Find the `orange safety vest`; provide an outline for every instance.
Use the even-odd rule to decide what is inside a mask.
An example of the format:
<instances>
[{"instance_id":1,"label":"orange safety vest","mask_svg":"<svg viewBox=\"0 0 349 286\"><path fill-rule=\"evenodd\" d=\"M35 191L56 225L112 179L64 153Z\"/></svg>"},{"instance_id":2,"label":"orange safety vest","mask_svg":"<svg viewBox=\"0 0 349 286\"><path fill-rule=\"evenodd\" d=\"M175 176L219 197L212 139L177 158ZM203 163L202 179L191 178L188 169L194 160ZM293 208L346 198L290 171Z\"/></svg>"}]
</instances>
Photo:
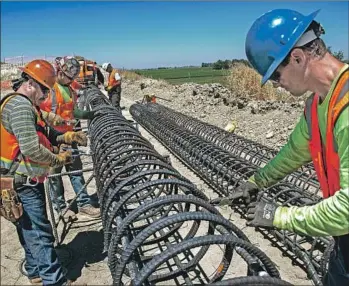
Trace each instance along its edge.
<instances>
[{"instance_id":1,"label":"orange safety vest","mask_svg":"<svg viewBox=\"0 0 349 286\"><path fill-rule=\"evenodd\" d=\"M317 109L319 101L319 96L316 94L309 98L306 103L304 113L306 119L310 137L309 146L311 155L316 173L323 193L323 197L326 198L335 194L340 188L340 160L337 151L336 141L333 133L334 127L338 118L341 113L349 104L349 97L347 93L349 90L349 70L346 70L341 76L331 96L328 109L326 132L326 141L324 147L321 140L321 136L319 126Z\"/></svg>"},{"instance_id":2,"label":"orange safety vest","mask_svg":"<svg viewBox=\"0 0 349 286\"><path fill-rule=\"evenodd\" d=\"M55 83L54 87L52 91L49 95L44 102L41 103L40 108L47 112L53 112L61 117L65 120L69 121L74 119L73 110L74 110L74 106L76 102L76 94L69 85L69 89L71 96L69 101L65 102L63 97L62 92L65 92L58 83ZM68 123L58 126L54 126L54 129L63 133L69 131L73 131L73 125Z\"/></svg>"},{"instance_id":3,"label":"orange safety vest","mask_svg":"<svg viewBox=\"0 0 349 286\"><path fill-rule=\"evenodd\" d=\"M19 154L20 154L19 144L15 135L10 133L6 130L1 121L1 139L0 143L1 147L1 161L1 168L9 170ZM32 178L32 180L36 181L40 183L44 181L47 176L49 168L49 163L37 162L25 157L22 155L18 168L14 171L19 174L26 175ZM52 152L53 148L47 136L47 127L44 120L42 118L41 112L39 108L33 106L33 111L36 116L36 131L39 138L39 143L48 149ZM8 101L15 96L22 96L29 100L27 97L19 93L10 93L1 100L1 112Z\"/></svg>"},{"instance_id":4,"label":"orange safety vest","mask_svg":"<svg viewBox=\"0 0 349 286\"><path fill-rule=\"evenodd\" d=\"M115 78L115 74L119 72L118 71L117 69L113 69L109 75L108 80L108 88L109 88L120 85L121 83L120 79L118 82Z\"/></svg>"}]
</instances>

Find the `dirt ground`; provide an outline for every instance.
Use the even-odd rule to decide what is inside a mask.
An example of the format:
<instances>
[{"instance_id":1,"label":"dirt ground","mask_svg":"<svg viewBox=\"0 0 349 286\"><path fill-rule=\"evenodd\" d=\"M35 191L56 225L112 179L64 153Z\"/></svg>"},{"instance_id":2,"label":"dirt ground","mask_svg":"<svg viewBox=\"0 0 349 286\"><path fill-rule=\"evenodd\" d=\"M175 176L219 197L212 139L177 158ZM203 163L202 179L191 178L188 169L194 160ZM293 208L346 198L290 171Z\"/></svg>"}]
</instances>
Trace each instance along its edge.
<instances>
[{"instance_id":1,"label":"dirt ground","mask_svg":"<svg viewBox=\"0 0 349 286\"><path fill-rule=\"evenodd\" d=\"M63 225L61 222L58 229L63 245L73 250L73 258L67 268L68 270L67 277L74 280L77 279L77 284L98 285L110 285L112 282L107 262L106 256L103 252L103 234L101 228L101 221L97 219L90 219L78 214L78 220L67 226L68 229L63 230ZM299 266L294 266L289 258L283 256L281 252L278 248L271 246L271 242L263 238L262 234L256 232L254 228L245 226L245 220L241 219L237 213L232 212L230 208L221 206L220 211L225 217L229 219L236 225L241 228L251 241L255 245L264 251L274 262L277 265L281 275L281 278L296 285L311 285L312 283L308 280L304 271ZM24 253L19 242L15 228L11 223L1 218L1 285L28 285L28 280L20 271L21 262L24 256ZM152 136L147 132L143 128L139 127L142 135L152 143L157 151L162 155L169 155L173 166L183 175L190 180L206 193L211 198L216 196L212 190L207 185L185 166ZM73 193L71 185L68 178L64 176L64 183L66 191L66 199L69 200L73 198ZM244 269L234 264L229 276L245 276L246 272ZM131 118L127 110L133 101L124 98L121 103L127 107L123 112L125 117ZM88 192L91 196L95 196L96 189L94 179L88 187ZM89 158L85 158L84 163L86 168L91 166ZM86 181L91 176L91 172L86 172L84 175Z\"/></svg>"}]
</instances>

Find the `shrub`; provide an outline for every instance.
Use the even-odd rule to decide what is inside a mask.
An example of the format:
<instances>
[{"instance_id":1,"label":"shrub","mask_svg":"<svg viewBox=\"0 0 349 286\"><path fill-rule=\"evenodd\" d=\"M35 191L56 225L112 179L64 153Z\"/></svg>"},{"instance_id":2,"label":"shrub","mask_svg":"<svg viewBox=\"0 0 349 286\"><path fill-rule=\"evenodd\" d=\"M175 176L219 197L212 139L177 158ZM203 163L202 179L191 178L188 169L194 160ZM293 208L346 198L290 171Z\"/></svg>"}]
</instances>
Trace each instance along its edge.
<instances>
[{"instance_id":1,"label":"shrub","mask_svg":"<svg viewBox=\"0 0 349 286\"><path fill-rule=\"evenodd\" d=\"M286 90L274 88L272 84L268 81L262 88L260 83L261 81L261 76L253 69L249 67L242 63L234 63L230 71L230 75L228 75L226 81L227 86L231 91L234 96L239 97L250 98L256 100L277 100L294 101L296 97L292 97Z\"/></svg>"},{"instance_id":2,"label":"shrub","mask_svg":"<svg viewBox=\"0 0 349 286\"><path fill-rule=\"evenodd\" d=\"M132 71L123 70L125 71L120 71L121 76L123 79L127 79L133 81L139 80L143 78L142 76L135 72L130 72Z\"/></svg>"}]
</instances>

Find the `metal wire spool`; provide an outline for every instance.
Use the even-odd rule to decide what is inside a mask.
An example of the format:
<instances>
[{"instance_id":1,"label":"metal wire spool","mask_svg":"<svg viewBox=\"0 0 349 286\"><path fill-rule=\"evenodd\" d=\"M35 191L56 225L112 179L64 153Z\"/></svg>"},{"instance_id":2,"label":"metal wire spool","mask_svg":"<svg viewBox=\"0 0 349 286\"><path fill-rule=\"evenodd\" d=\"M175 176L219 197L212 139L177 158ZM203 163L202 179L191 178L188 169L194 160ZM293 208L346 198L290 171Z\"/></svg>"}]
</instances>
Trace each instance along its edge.
<instances>
[{"instance_id":1,"label":"metal wire spool","mask_svg":"<svg viewBox=\"0 0 349 286\"><path fill-rule=\"evenodd\" d=\"M221 195L225 196L241 183L252 175L258 167L250 161L235 155L209 141L178 125L160 112L154 111L154 104L133 104L129 110L132 115L141 125L155 136L189 167L193 170L215 190ZM296 261L302 265L316 285L321 285L321 277L326 271L327 264L332 243L332 238L328 237L324 238L318 238L299 235L291 232L280 230L266 230L258 228L265 236L272 240L273 244L280 247ZM281 205L289 206L294 205L302 206L317 203L313 196L285 180L265 190L263 194L263 199L274 201ZM234 210L244 215L245 209L240 206L235 206Z\"/></svg>"},{"instance_id":2,"label":"metal wire spool","mask_svg":"<svg viewBox=\"0 0 349 286\"><path fill-rule=\"evenodd\" d=\"M244 159L259 167L263 166L271 160L277 153L277 151L258 143L235 134L226 131L218 127L201 121L193 117L185 115L181 113L160 104L152 103L148 107L149 111L160 114L163 117L175 123L183 129L187 130L200 137L231 153L236 156ZM302 188L302 190L307 192L313 196L315 195L314 199L319 200L322 198L319 183L317 179L313 164L309 163L285 178L284 181L293 186Z\"/></svg>"},{"instance_id":3,"label":"metal wire spool","mask_svg":"<svg viewBox=\"0 0 349 286\"><path fill-rule=\"evenodd\" d=\"M90 121L88 129L93 155L96 182L101 210L104 235L104 249L108 254L108 263L113 279L113 285L122 285L128 283L135 285L152 285L165 282L174 285L208 284L223 281L228 275L233 259L238 259L246 265L245 269L247 277L253 277L257 280L272 278L281 283L286 283L280 279L279 273L272 261L260 250L251 244L243 232L223 216L209 203L206 195L171 166L170 162L155 151L152 145L144 139L132 123L123 117L119 109L112 108L108 102L94 87L86 90L86 105L89 110L103 109L104 114ZM214 256L217 261L213 268L205 262Z\"/></svg>"}]
</instances>

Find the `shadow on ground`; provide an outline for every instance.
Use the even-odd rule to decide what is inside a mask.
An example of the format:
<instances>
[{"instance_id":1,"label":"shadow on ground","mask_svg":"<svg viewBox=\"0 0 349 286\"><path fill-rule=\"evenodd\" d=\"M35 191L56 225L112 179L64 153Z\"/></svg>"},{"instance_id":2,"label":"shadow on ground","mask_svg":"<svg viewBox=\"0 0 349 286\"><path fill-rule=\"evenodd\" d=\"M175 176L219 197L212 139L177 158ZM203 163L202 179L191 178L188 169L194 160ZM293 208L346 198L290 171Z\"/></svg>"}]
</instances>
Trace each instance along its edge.
<instances>
[{"instance_id":1,"label":"shadow on ground","mask_svg":"<svg viewBox=\"0 0 349 286\"><path fill-rule=\"evenodd\" d=\"M85 231L77 234L72 241L67 244L66 247L73 251L73 261L69 264L68 269L67 277L72 280L75 280L82 275L82 270L84 267L88 267L92 264L100 262L104 260L107 254L103 252L103 235L102 231Z\"/></svg>"}]
</instances>

